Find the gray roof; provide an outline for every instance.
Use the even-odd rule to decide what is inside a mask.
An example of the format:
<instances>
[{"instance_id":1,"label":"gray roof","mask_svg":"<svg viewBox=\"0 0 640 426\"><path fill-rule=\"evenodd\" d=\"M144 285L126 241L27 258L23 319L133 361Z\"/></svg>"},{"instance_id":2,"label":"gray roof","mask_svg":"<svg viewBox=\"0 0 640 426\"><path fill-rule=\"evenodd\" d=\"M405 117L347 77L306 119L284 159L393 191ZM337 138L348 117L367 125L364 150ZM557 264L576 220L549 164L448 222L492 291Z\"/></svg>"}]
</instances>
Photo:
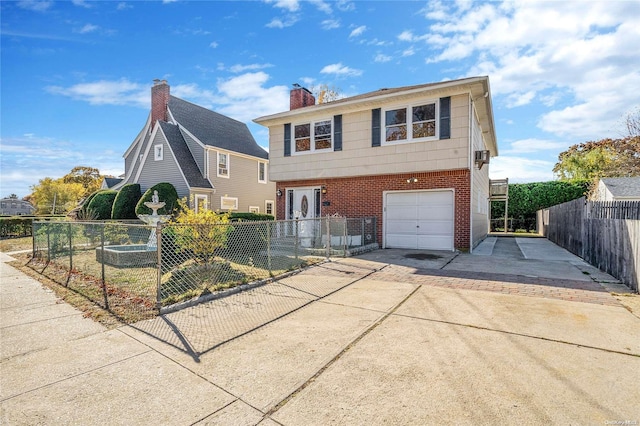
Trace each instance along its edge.
<instances>
[{"instance_id":1,"label":"gray roof","mask_svg":"<svg viewBox=\"0 0 640 426\"><path fill-rule=\"evenodd\" d=\"M173 117L178 124L199 139L203 144L268 160L268 153L257 144L245 123L230 118L210 110L175 97L170 95L168 106Z\"/></svg>"},{"instance_id":2,"label":"gray roof","mask_svg":"<svg viewBox=\"0 0 640 426\"><path fill-rule=\"evenodd\" d=\"M201 173L177 125L170 124L162 121L158 121L179 166L185 176L187 182L190 187L205 188L213 188L211 184Z\"/></svg>"},{"instance_id":3,"label":"gray roof","mask_svg":"<svg viewBox=\"0 0 640 426\"><path fill-rule=\"evenodd\" d=\"M105 186L106 184L107 188L111 188L117 184L123 181L123 179L121 178L117 178L106 177L104 178Z\"/></svg>"},{"instance_id":4,"label":"gray roof","mask_svg":"<svg viewBox=\"0 0 640 426\"><path fill-rule=\"evenodd\" d=\"M640 177L621 177L619 178L603 178L601 179L611 193L615 197L640 197Z\"/></svg>"}]
</instances>

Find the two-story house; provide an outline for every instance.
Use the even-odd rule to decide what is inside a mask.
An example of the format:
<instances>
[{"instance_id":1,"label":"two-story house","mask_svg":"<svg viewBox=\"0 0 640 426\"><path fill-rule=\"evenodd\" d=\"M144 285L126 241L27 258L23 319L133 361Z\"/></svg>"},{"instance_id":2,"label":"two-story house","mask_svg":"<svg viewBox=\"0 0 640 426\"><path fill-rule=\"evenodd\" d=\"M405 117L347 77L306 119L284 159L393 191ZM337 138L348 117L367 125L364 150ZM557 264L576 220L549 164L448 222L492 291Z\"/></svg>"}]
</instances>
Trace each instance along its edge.
<instances>
[{"instance_id":1,"label":"two-story house","mask_svg":"<svg viewBox=\"0 0 640 426\"><path fill-rule=\"evenodd\" d=\"M489 225L489 158L498 154L488 77L476 77L450 81L386 89L316 105L313 95L303 87L294 87L290 95L290 110L258 118L253 121L269 128L270 177L277 187L278 219L305 218L337 214L348 217L377 216L377 237L383 248L470 250L487 236Z\"/></svg>"},{"instance_id":2,"label":"two-story house","mask_svg":"<svg viewBox=\"0 0 640 426\"><path fill-rule=\"evenodd\" d=\"M33 215L36 209L30 202L23 200L18 199L13 193L10 197L2 198L0 201L0 214L5 215Z\"/></svg>"},{"instance_id":3,"label":"two-story house","mask_svg":"<svg viewBox=\"0 0 640 426\"><path fill-rule=\"evenodd\" d=\"M268 153L256 143L246 124L170 95L170 88L166 80L155 80L151 90L151 111L143 128L124 154L125 171L123 180L113 179L102 184L117 190L127 183L139 183L143 192L159 182L168 182L174 185L180 197L186 197L198 209L203 207L214 210L264 213L275 215L275 184L268 180Z\"/></svg>"}]
</instances>

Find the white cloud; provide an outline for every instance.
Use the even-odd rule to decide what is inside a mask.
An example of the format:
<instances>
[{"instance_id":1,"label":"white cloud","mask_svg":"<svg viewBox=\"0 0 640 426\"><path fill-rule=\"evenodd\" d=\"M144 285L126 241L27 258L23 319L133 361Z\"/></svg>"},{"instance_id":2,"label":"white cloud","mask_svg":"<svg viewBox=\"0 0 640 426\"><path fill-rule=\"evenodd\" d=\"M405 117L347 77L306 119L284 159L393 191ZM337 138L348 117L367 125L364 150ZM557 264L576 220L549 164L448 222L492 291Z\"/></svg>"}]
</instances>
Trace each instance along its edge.
<instances>
[{"instance_id":1,"label":"white cloud","mask_svg":"<svg viewBox=\"0 0 640 426\"><path fill-rule=\"evenodd\" d=\"M220 105L219 112L241 121L247 122L259 116L268 115L288 109L289 103L289 88L285 86L279 86L265 87L269 77L265 72L257 72L240 75L226 80L221 81L217 84L217 88L221 96L217 103Z\"/></svg>"},{"instance_id":2,"label":"white cloud","mask_svg":"<svg viewBox=\"0 0 640 426\"><path fill-rule=\"evenodd\" d=\"M552 150L565 150L570 144L566 142L559 142L541 139L529 138L512 142L510 145L510 149L502 149L501 154L527 153Z\"/></svg>"},{"instance_id":3,"label":"white cloud","mask_svg":"<svg viewBox=\"0 0 640 426\"><path fill-rule=\"evenodd\" d=\"M412 56L416 53L414 48L412 47L403 50L402 55L404 57Z\"/></svg>"},{"instance_id":4,"label":"white cloud","mask_svg":"<svg viewBox=\"0 0 640 426\"><path fill-rule=\"evenodd\" d=\"M79 83L69 87L55 86L49 86L44 89L50 93L66 96L76 100L87 102L92 105L132 105L145 107L149 107L149 86L131 82L126 79L122 79L117 81L109 81L105 80L89 83Z\"/></svg>"},{"instance_id":5,"label":"white cloud","mask_svg":"<svg viewBox=\"0 0 640 426\"><path fill-rule=\"evenodd\" d=\"M392 57L387 55L382 54L378 54L374 57L374 61L377 62L381 63L388 62L392 60Z\"/></svg>"},{"instance_id":6,"label":"white cloud","mask_svg":"<svg viewBox=\"0 0 640 426\"><path fill-rule=\"evenodd\" d=\"M24 9L40 12L43 12L49 9L53 5L54 1L45 0L41 1L35 0L21 0L17 2L17 6Z\"/></svg>"},{"instance_id":7,"label":"white cloud","mask_svg":"<svg viewBox=\"0 0 640 426\"><path fill-rule=\"evenodd\" d=\"M367 29L368 28L364 25L363 25L361 26L360 26L351 31L349 38L357 37L363 34Z\"/></svg>"},{"instance_id":8,"label":"white cloud","mask_svg":"<svg viewBox=\"0 0 640 426\"><path fill-rule=\"evenodd\" d=\"M117 6L117 10L124 10L129 9L134 7L130 5L125 2L119 2Z\"/></svg>"},{"instance_id":9,"label":"white cloud","mask_svg":"<svg viewBox=\"0 0 640 426\"><path fill-rule=\"evenodd\" d=\"M298 16L294 15L288 15L283 19L277 18L273 18L270 22L266 24L266 27L271 28L277 28L281 29L295 25L299 20Z\"/></svg>"},{"instance_id":10,"label":"white cloud","mask_svg":"<svg viewBox=\"0 0 640 426\"><path fill-rule=\"evenodd\" d=\"M91 8L92 6L84 0L72 0L72 2L75 6L87 8Z\"/></svg>"},{"instance_id":11,"label":"white cloud","mask_svg":"<svg viewBox=\"0 0 640 426\"><path fill-rule=\"evenodd\" d=\"M506 101L506 105L508 108L512 108L529 104L533 99L537 93L534 91L528 91L523 93L521 92L515 92L508 95Z\"/></svg>"},{"instance_id":12,"label":"white cloud","mask_svg":"<svg viewBox=\"0 0 640 426\"><path fill-rule=\"evenodd\" d=\"M209 47L214 48L214 49L218 47L220 45L215 41L211 42L209 45Z\"/></svg>"},{"instance_id":13,"label":"white cloud","mask_svg":"<svg viewBox=\"0 0 640 426\"><path fill-rule=\"evenodd\" d=\"M88 23L78 30L76 31L81 34L85 34L97 31L101 28L100 27L96 25L90 24Z\"/></svg>"},{"instance_id":14,"label":"white cloud","mask_svg":"<svg viewBox=\"0 0 640 426\"><path fill-rule=\"evenodd\" d=\"M309 2L315 6L320 11L327 14L331 14L332 13L332 9L330 4L329 3L322 0L309 0Z\"/></svg>"},{"instance_id":15,"label":"white cloud","mask_svg":"<svg viewBox=\"0 0 640 426\"><path fill-rule=\"evenodd\" d=\"M0 170L0 179L2 183L2 191L8 193L15 193L21 197L30 194L30 187L46 177L57 178L64 176L74 167L78 165L87 165L98 168L102 174L122 174L123 165L120 155L105 151L88 151L86 143L80 147L77 143L31 134L26 134L19 137L1 138L0 147L2 151L2 166ZM101 147L114 145L111 143L99 143Z\"/></svg>"},{"instance_id":16,"label":"white cloud","mask_svg":"<svg viewBox=\"0 0 640 426\"><path fill-rule=\"evenodd\" d=\"M330 19L329 20L325 20L321 22L321 28L325 30L329 30L339 28L340 26L340 20Z\"/></svg>"},{"instance_id":17,"label":"white cloud","mask_svg":"<svg viewBox=\"0 0 640 426\"><path fill-rule=\"evenodd\" d=\"M238 73L248 71L252 71L273 67L273 66L274 65L266 63L268 64L255 64L243 65L237 64L230 67L229 70L230 71L234 73Z\"/></svg>"},{"instance_id":18,"label":"white cloud","mask_svg":"<svg viewBox=\"0 0 640 426\"><path fill-rule=\"evenodd\" d=\"M363 74L362 70L353 69L347 66L342 65L342 63L337 63L335 64L331 64L324 67L320 72L324 74L334 74L338 76L359 76Z\"/></svg>"},{"instance_id":19,"label":"white cloud","mask_svg":"<svg viewBox=\"0 0 640 426\"><path fill-rule=\"evenodd\" d=\"M611 131L628 106L638 103L639 95L631 87L640 87L640 27L635 23L640 21L640 10L634 2L608 2L604 1L582 2L491 2L469 7L468 2L431 1L423 12L431 21L427 31L417 35L410 29L401 32L397 39L402 42L415 43L422 40L429 51L425 58L428 63L450 61L466 63L468 71L460 77L474 75L490 75L493 96L499 99L504 96L504 104L509 108L531 104L537 100L548 109L561 104L559 109L547 111L539 117L538 126L548 132L573 138L597 138L612 136Z\"/></svg>"},{"instance_id":20,"label":"white cloud","mask_svg":"<svg viewBox=\"0 0 640 426\"><path fill-rule=\"evenodd\" d=\"M500 156L491 159L489 174L491 179L498 179L509 178L510 183L539 182L549 181L554 179L552 170L555 163L544 160L539 160L523 157Z\"/></svg>"},{"instance_id":21,"label":"white cloud","mask_svg":"<svg viewBox=\"0 0 640 426\"><path fill-rule=\"evenodd\" d=\"M275 7L288 10L288 11L293 12L297 11L299 8L299 1L297 0L266 0L264 1L268 4L273 4L274 6Z\"/></svg>"},{"instance_id":22,"label":"white cloud","mask_svg":"<svg viewBox=\"0 0 640 426\"><path fill-rule=\"evenodd\" d=\"M339 10L344 12L356 10L355 4L353 1L349 0L338 0L335 4L338 9Z\"/></svg>"}]
</instances>

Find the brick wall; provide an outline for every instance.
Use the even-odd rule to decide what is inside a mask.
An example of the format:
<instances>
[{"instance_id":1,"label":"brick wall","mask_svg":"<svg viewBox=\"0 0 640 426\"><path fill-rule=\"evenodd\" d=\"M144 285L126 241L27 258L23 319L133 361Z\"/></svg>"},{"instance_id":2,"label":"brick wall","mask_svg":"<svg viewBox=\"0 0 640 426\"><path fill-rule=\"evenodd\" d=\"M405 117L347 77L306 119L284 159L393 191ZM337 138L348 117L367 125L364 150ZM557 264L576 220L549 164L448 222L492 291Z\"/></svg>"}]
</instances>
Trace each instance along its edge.
<instances>
[{"instance_id":1,"label":"brick wall","mask_svg":"<svg viewBox=\"0 0 640 426\"><path fill-rule=\"evenodd\" d=\"M298 181L277 182L277 189L281 190L283 195L276 200L278 219L286 219L286 189L291 189L297 187L314 187L325 186L327 191L321 198L323 202L328 201L330 205L321 207L323 216L337 213L341 215L354 218L359 217L374 216L378 217L378 241L382 243L383 223L383 191L419 190L428 189L443 189L454 188L455 195L454 248L461 250L468 250L470 246L470 173L468 169L446 171L358 177L318 179ZM406 183L412 177L419 179L414 183Z\"/></svg>"}]
</instances>

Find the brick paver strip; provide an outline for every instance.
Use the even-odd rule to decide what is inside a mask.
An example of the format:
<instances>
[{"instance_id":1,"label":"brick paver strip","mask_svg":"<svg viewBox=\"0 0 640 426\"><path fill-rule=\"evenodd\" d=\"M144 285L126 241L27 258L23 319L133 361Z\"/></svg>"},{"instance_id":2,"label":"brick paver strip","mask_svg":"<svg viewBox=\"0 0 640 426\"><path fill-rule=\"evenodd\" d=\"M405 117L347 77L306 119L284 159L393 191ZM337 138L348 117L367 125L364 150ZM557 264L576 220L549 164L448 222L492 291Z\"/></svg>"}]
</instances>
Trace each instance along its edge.
<instances>
[{"instance_id":1,"label":"brick paver strip","mask_svg":"<svg viewBox=\"0 0 640 426\"><path fill-rule=\"evenodd\" d=\"M495 292L497 293L564 300L613 306L622 306L617 300L598 283L590 281L577 281L515 275L451 270L419 269L390 265L369 277L373 279L390 280L447 288Z\"/></svg>"}]
</instances>

